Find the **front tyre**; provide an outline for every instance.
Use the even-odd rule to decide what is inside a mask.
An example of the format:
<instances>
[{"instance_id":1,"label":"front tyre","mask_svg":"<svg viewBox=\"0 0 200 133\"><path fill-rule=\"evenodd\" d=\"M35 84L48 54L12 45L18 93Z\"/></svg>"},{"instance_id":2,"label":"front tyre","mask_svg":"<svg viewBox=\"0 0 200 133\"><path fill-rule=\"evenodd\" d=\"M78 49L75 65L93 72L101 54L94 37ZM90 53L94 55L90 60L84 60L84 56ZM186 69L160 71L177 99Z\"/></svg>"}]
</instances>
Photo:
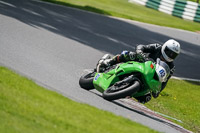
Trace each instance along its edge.
<instances>
[{"instance_id":1,"label":"front tyre","mask_svg":"<svg viewBox=\"0 0 200 133\"><path fill-rule=\"evenodd\" d=\"M91 73L87 73L81 76L79 80L79 84L81 88L88 90L94 89L93 81L94 75L95 77L95 72L89 72Z\"/></svg>"},{"instance_id":2,"label":"front tyre","mask_svg":"<svg viewBox=\"0 0 200 133\"><path fill-rule=\"evenodd\" d=\"M103 98L110 101L113 100L114 100L127 97L128 96L130 96L138 91L139 91L140 87L140 82L136 80L131 83L129 83L118 85L114 84L114 85L110 87L106 90L103 93Z\"/></svg>"}]
</instances>

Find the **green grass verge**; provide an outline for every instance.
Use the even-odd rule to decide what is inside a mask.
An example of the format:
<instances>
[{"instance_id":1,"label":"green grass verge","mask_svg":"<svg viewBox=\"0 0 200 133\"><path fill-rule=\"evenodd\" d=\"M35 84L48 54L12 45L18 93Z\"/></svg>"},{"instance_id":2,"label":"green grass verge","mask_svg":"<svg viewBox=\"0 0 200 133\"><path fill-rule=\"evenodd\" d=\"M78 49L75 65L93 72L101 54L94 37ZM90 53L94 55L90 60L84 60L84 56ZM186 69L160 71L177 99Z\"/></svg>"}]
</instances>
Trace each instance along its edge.
<instances>
[{"instance_id":1,"label":"green grass verge","mask_svg":"<svg viewBox=\"0 0 200 133\"><path fill-rule=\"evenodd\" d=\"M129 120L115 115L106 111L103 111L91 106L84 104L75 102L67 98L52 91L43 88L37 85L33 82L23 77L22 77L3 67L0 67L0 132L3 133L67 133L123 133L134 132L143 133L143 132L150 133L157 132L148 128L139 124L133 122Z\"/></svg>"},{"instance_id":2,"label":"green grass verge","mask_svg":"<svg viewBox=\"0 0 200 133\"><path fill-rule=\"evenodd\" d=\"M197 4L197 0L190 0L188 1L196 2ZM200 4L200 1L199 2Z\"/></svg>"},{"instance_id":3,"label":"green grass verge","mask_svg":"<svg viewBox=\"0 0 200 133\"><path fill-rule=\"evenodd\" d=\"M200 23L185 20L166 14L140 5L129 3L128 0L42 0L45 1L63 5L77 8L94 12L107 15L119 17L134 20L157 25L170 27L187 30L192 31L200 31Z\"/></svg>"},{"instance_id":4,"label":"green grass verge","mask_svg":"<svg viewBox=\"0 0 200 133\"><path fill-rule=\"evenodd\" d=\"M171 79L165 89L157 99L152 99L149 103L145 104L148 108L175 118L180 120L184 123L180 123L176 121L173 121L181 125L186 128L195 132L200 132L200 87L200 83L197 84L179 80Z\"/></svg>"},{"instance_id":5,"label":"green grass verge","mask_svg":"<svg viewBox=\"0 0 200 133\"><path fill-rule=\"evenodd\" d=\"M182 1L191 1L197 3L198 3L197 0L179 0ZM200 4L200 1L199 2Z\"/></svg>"}]
</instances>

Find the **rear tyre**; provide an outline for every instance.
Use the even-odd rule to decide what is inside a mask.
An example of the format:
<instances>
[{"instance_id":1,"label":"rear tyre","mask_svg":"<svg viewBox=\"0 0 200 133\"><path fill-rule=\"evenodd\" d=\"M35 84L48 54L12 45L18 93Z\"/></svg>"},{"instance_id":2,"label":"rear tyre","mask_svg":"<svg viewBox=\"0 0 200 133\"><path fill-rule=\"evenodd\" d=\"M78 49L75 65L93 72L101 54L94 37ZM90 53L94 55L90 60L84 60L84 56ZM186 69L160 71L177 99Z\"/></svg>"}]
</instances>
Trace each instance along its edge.
<instances>
[{"instance_id":1,"label":"rear tyre","mask_svg":"<svg viewBox=\"0 0 200 133\"><path fill-rule=\"evenodd\" d=\"M128 96L130 96L138 91L139 91L140 87L140 82L136 80L131 83L123 84L119 85L121 86L115 84L103 92L103 98L110 101L113 100L114 100L127 97Z\"/></svg>"},{"instance_id":2,"label":"rear tyre","mask_svg":"<svg viewBox=\"0 0 200 133\"><path fill-rule=\"evenodd\" d=\"M93 81L94 75L95 77L95 72L92 72L85 74L80 77L79 82L80 87L86 90L89 90L94 89Z\"/></svg>"}]
</instances>

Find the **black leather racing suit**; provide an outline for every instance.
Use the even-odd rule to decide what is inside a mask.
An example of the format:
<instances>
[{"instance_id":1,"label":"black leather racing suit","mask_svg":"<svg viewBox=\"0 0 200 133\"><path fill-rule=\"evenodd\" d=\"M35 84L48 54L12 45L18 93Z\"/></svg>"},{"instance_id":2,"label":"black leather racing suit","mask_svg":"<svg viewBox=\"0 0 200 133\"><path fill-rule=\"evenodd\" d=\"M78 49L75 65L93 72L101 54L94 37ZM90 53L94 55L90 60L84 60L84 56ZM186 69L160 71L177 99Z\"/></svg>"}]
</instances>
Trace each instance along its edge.
<instances>
[{"instance_id":1,"label":"black leather racing suit","mask_svg":"<svg viewBox=\"0 0 200 133\"><path fill-rule=\"evenodd\" d=\"M161 58L162 55L161 52L162 45L158 44L150 44L148 45L138 45L136 48L136 52L127 51L123 51L121 54L114 56L112 60L110 61L110 65L113 65L121 62L134 61L138 61L141 59L138 57L143 56L143 58L150 58L154 61L156 61L157 58ZM162 82L162 87L160 92L159 93L155 94L152 94L154 98L156 98L160 95L159 94L165 87L170 77L172 76L175 69L174 63L172 62L166 62L169 66L171 70L167 81L163 83ZM140 102L145 103L151 100L151 95L149 94L146 95L141 97L135 98Z\"/></svg>"}]
</instances>

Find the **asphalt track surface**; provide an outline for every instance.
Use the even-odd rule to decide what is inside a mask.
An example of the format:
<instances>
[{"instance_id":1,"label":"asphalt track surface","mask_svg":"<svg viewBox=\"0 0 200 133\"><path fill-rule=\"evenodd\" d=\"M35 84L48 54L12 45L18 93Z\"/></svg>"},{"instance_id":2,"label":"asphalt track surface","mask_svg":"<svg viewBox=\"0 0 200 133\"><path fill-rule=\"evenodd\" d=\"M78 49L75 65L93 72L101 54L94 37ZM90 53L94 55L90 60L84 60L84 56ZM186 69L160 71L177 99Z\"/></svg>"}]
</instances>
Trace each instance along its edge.
<instances>
[{"instance_id":1,"label":"asphalt track surface","mask_svg":"<svg viewBox=\"0 0 200 133\"><path fill-rule=\"evenodd\" d=\"M123 50L134 50L134 48L137 44L162 43L171 38L178 40L181 44L182 48L182 53L175 63L176 65L176 69L175 76L197 79L200 79L200 53L200 34L179 30L135 22L108 17L71 8L49 4L35 0L0 0L0 65L8 67L28 77L46 88L54 90L76 101L89 104L98 108L112 112L162 132L178 132L177 130L169 126L163 122L144 115L138 111L126 108L117 101L113 102L109 102L103 99L99 93L94 90L90 92L84 90L79 87L78 82L80 76L84 69L90 68L94 68L98 59L105 53L109 53L113 55L119 53Z\"/></svg>"}]
</instances>

